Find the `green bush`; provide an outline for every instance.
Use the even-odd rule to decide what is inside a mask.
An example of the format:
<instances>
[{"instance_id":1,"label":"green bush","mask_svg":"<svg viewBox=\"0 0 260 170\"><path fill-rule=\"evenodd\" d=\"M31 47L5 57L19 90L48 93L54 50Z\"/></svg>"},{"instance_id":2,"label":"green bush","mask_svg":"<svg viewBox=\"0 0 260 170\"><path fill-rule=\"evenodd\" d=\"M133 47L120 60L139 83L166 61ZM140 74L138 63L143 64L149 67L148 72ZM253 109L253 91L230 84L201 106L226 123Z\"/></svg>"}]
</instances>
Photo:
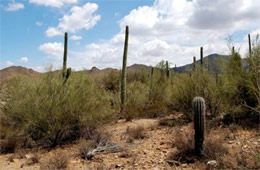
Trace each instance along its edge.
<instances>
[{"instance_id":1,"label":"green bush","mask_svg":"<svg viewBox=\"0 0 260 170\"><path fill-rule=\"evenodd\" d=\"M216 84L216 82L215 77L209 74L206 70L202 70L201 68L198 68L193 71L189 73L184 73L178 74L173 78L173 82L171 86L171 101L174 109L184 112L187 116L187 117L191 119L192 118L191 111L191 105L193 98L197 96L201 96L206 99L206 103L207 111L211 112L211 114L215 116L219 110L219 104L221 101L221 99L219 95L219 90Z\"/></svg>"},{"instance_id":2,"label":"green bush","mask_svg":"<svg viewBox=\"0 0 260 170\"><path fill-rule=\"evenodd\" d=\"M9 91L11 98L5 106L4 109L4 114L11 123L14 129L19 132L15 135L25 136L30 138L40 145L42 144L50 146L55 146L63 143L64 142L73 140L79 137L82 129L87 126L95 126L103 120L107 120L111 115L110 98L105 91L97 88L93 80L88 76L78 73L72 74L65 85L61 78L60 73L58 74L54 72L49 72L38 78L18 77L12 80L9 84Z\"/></svg>"},{"instance_id":3,"label":"green bush","mask_svg":"<svg viewBox=\"0 0 260 170\"><path fill-rule=\"evenodd\" d=\"M134 118L135 117L141 116L143 114L146 104L148 100L148 96L149 90L146 84L144 84L138 81L137 81L130 83L127 87L127 96L126 101L125 118L128 120L130 120Z\"/></svg>"}]
</instances>

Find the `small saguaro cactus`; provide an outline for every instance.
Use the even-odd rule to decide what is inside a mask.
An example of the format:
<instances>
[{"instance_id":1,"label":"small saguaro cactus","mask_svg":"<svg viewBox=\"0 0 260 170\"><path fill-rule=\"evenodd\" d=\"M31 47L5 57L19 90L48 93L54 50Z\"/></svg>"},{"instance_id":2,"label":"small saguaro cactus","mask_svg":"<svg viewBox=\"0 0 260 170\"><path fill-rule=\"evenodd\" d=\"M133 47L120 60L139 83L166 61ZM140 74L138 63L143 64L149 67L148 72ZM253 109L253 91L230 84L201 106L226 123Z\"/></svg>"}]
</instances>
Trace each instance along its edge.
<instances>
[{"instance_id":1,"label":"small saguaro cactus","mask_svg":"<svg viewBox=\"0 0 260 170\"><path fill-rule=\"evenodd\" d=\"M68 34L69 33L65 32L64 43L64 50L63 65L62 76L64 80L65 83L71 74L71 68L68 68L67 70L67 55L68 39Z\"/></svg>"},{"instance_id":2,"label":"small saguaro cactus","mask_svg":"<svg viewBox=\"0 0 260 170\"><path fill-rule=\"evenodd\" d=\"M200 50L200 61L201 59L200 63L201 61L201 66L203 66L203 47L201 47Z\"/></svg>"},{"instance_id":3,"label":"small saguaro cactus","mask_svg":"<svg viewBox=\"0 0 260 170\"><path fill-rule=\"evenodd\" d=\"M170 75L169 65L167 60L166 63L166 75L168 79Z\"/></svg>"},{"instance_id":4,"label":"small saguaro cactus","mask_svg":"<svg viewBox=\"0 0 260 170\"><path fill-rule=\"evenodd\" d=\"M233 45L232 50L232 55L236 54L235 53L235 47Z\"/></svg>"},{"instance_id":5,"label":"small saguaro cactus","mask_svg":"<svg viewBox=\"0 0 260 170\"><path fill-rule=\"evenodd\" d=\"M195 154L198 156L200 156L203 148L204 134L205 114L205 100L201 97L195 97L192 102L193 114L194 114L193 117L195 133L194 137L195 143Z\"/></svg>"},{"instance_id":6,"label":"small saguaro cactus","mask_svg":"<svg viewBox=\"0 0 260 170\"><path fill-rule=\"evenodd\" d=\"M128 43L129 32L129 28L130 27L126 26L125 35L125 41L124 45L123 60L122 70L121 77L121 113L124 109L126 94L126 71L127 59Z\"/></svg>"},{"instance_id":7,"label":"small saguaro cactus","mask_svg":"<svg viewBox=\"0 0 260 170\"><path fill-rule=\"evenodd\" d=\"M194 55L193 60L193 68L195 71L196 65L196 57Z\"/></svg>"}]
</instances>

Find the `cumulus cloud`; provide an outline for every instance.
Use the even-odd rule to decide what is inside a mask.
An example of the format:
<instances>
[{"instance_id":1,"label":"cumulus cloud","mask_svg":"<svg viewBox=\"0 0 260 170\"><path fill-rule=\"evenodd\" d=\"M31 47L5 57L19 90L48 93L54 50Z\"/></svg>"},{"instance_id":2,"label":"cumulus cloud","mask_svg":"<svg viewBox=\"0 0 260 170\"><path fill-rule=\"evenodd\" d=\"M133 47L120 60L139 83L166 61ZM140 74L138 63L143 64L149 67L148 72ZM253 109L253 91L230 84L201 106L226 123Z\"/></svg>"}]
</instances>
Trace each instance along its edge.
<instances>
[{"instance_id":1,"label":"cumulus cloud","mask_svg":"<svg viewBox=\"0 0 260 170\"><path fill-rule=\"evenodd\" d=\"M33 3L39 5L54 7L59 8L65 5L66 4L70 4L77 3L78 0L29 0L30 3Z\"/></svg>"},{"instance_id":2,"label":"cumulus cloud","mask_svg":"<svg viewBox=\"0 0 260 170\"><path fill-rule=\"evenodd\" d=\"M78 31L83 29L88 30L95 26L97 23L101 18L101 16L100 15L96 15L95 13L98 8L98 5L94 3L87 3L81 7L79 6L73 6L70 10L69 14L65 15L61 18L60 17L58 26L54 27L50 27L47 29L46 34L49 37L54 37L52 36L62 35L62 33L67 31L70 32L74 33Z\"/></svg>"},{"instance_id":3,"label":"cumulus cloud","mask_svg":"<svg viewBox=\"0 0 260 170\"><path fill-rule=\"evenodd\" d=\"M22 57L21 59L20 57L20 62L23 63L28 63L28 58L26 57Z\"/></svg>"},{"instance_id":4,"label":"cumulus cloud","mask_svg":"<svg viewBox=\"0 0 260 170\"><path fill-rule=\"evenodd\" d=\"M63 48L64 48L62 43L54 42L51 43L50 41L49 43L45 43L39 46L38 48L41 52L42 51L47 54L49 58L52 58L57 60L58 59L62 59L63 53Z\"/></svg>"},{"instance_id":5,"label":"cumulus cloud","mask_svg":"<svg viewBox=\"0 0 260 170\"><path fill-rule=\"evenodd\" d=\"M71 58L69 61L74 69L89 68L96 66L102 68L111 67L120 68L122 65L122 59L123 51L125 26L129 24L129 29L130 33L129 38L128 65L136 63L151 65L155 65L163 59L168 61L173 64L181 65L191 63L193 56L199 56L200 52L200 46L204 46L204 56L214 53L225 54L231 53L227 47L226 37L235 33L244 34L244 32L251 32L259 30L260 26L259 23L260 14L258 10L260 2L252 0L219 0L213 3L209 0L195 0L191 1L183 0L155 0L154 4L150 6L141 6L131 11L118 22L120 28L120 32L113 36L111 39L105 40L99 43L87 44L85 49L81 51L70 51ZM234 42L236 49L240 48L242 55L247 52L247 39ZM55 27L59 30L65 30L70 28L63 26L59 26ZM71 28L72 31L76 31L76 28Z\"/></svg>"},{"instance_id":6,"label":"cumulus cloud","mask_svg":"<svg viewBox=\"0 0 260 170\"><path fill-rule=\"evenodd\" d=\"M83 38L80 36L74 35L69 38L72 40L81 40Z\"/></svg>"},{"instance_id":7,"label":"cumulus cloud","mask_svg":"<svg viewBox=\"0 0 260 170\"><path fill-rule=\"evenodd\" d=\"M9 3L7 8L4 10L9 11L16 11L24 8L24 4L20 3L18 3L12 2L14 3Z\"/></svg>"}]
</instances>

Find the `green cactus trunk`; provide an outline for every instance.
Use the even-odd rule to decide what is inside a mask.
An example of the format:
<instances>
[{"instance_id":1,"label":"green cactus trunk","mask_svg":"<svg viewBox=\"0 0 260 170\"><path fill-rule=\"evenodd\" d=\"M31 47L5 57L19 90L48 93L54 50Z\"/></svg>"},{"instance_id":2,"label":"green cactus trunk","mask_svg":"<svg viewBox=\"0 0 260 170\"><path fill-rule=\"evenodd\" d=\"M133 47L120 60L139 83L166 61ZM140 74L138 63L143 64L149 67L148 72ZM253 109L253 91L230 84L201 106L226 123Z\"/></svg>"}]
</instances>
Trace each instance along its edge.
<instances>
[{"instance_id":1,"label":"green cactus trunk","mask_svg":"<svg viewBox=\"0 0 260 170\"><path fill-rule=\"evenodd\" d=\"M68 39L68 34L69 33L65 32L64 43L64 51L63 64L63 68L62 75L64 79L66 77L67 67L67 53Z\"/></svg>"},{"instance_id":2,"label":"green cactus trunk","mask_svg":"<svg viewBox=\"0 0 260 170\"><path fill-rule=\"evenodd\" d=\"M68 45L68 34L69 33L65 32L64 43L64 52L63 63L62 76L64 81L64 85L66 83L71 74L71 68L68 68L67 70L67 53L68 49L67 51Z\"/></svg>"},{"instance_id":3,"label":"green cactus trunk","mask_svg":"<svg viewBox=\"0 0 260 170\"><path fill-rule=\"evenodd\" d=\"M195 71L196 65L196 57L194 55L193 60L193 68Z\"/></svg>"},{"instance_id":4,"label":"green cactus trunk","mask_svg":"<svg viewBox=\"0 0 260 170\"><path fill-rule=\"evenodd\" d=\"M200 50L200 58L201 66L203 66L203 47L201 47Z\"/></svg>"},{"instance_id":5,"label":"green cactus trunk","mask_svg":"<svg viewBox=\"0 0 260 170\"><path fill-rule=\"evenodd\" d=\"M168 79L170 77L170 73L168 61L166 61L166 75Z\"/></svg>"},{"instance_id":6,"label":"green cactus trunk","mask_svg":"<svg viewBox=\"0 0 260 170\"><path fill-rule=\"evenodd\" d=\"M153 75L154 69L152 66L150 76L150 82L149 95L149 100L153 99L152 98L153 82Z\"/></svg>"},{"instance_id":7,"label":"green cactus trunk","mask_svg":"<svg viewBox=\"0 0 260 170\"><path fill-rule=\"evenodd\" d=\"M251 46L251 39L250 34L248 34L248 38L249 48L249 57L251 57L252 53L252 52L251 49L252 51Z\"/></svg>"},{"instance_id":8,"label":"green cactus trunk","mask_svg":"<svg viewBox=\"0 0 260 170\"><path fill-rule=\"evenodd\" d=\"M127 26L126 25L125 36L124 50L123 57L123 63L121 77L121 112L125 111L124 110L126 95L126 71L127 59L128 43L129 31L129 27Z\"/></svg>"},{"instance_id":9,"label":"green cactus trunk","mask_svg":"<svg viewBox=\"0 0 260 170\"><path fill-rule=\"evenodd\" d=\"M205 100L201 97L195 97L193 100L192 104L194 117L194 125L195 133L194 137L195 143L195 154L198 156L200 156L203 149L204 133L205 115Z\"/></svg>"}]
</instances>

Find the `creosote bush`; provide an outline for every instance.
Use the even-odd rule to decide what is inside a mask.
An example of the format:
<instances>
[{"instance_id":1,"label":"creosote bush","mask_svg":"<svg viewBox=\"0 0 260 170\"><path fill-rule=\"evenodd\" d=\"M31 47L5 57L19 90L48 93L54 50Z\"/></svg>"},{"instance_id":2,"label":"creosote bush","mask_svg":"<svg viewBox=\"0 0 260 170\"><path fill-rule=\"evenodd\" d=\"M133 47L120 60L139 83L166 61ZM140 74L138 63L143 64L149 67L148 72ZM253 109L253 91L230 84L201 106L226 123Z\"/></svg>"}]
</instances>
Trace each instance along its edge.
<instances>
[{"instance_id":1,"label":"creosote bush","mask_svg":"<svg viewBox=\"0 0 260 170\"><path fill-rule=\"evenodd\" d=\"M69 141L76 139L80 136L81 130L87 126L95 126L99 123L104 123L104 120L108 120L112 112L110 105L110 98L105 91L97 88L94 81L88 76L76 73L72 74L66 83L60 78L60 74L53 72L49 72L38 78L18 77L9 82L9 93L11 97L10 99L4 108L4 114L17 132L16 136L20 137L24 136L30 138L39 145L50 146L52 147L63 143Z\"/></svg>"}]
</instances>

